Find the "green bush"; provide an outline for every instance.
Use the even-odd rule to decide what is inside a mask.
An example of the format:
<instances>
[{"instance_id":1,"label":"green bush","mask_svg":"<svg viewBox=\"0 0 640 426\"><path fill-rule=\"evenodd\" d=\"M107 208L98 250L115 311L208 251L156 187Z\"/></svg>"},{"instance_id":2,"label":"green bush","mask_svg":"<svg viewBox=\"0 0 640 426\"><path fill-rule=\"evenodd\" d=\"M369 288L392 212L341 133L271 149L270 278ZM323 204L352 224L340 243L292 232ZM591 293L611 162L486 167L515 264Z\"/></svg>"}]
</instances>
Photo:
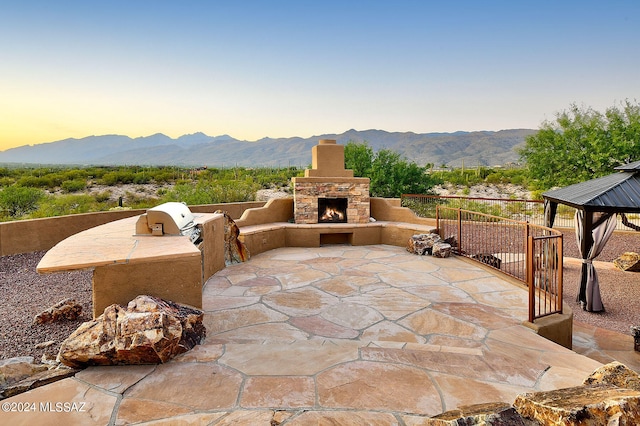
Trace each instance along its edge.
<instances>
[{"instance_id":1,"label":"green bush","mask_svg":"<svg viewBox=\"0 0 640 426\"><path fill-rule=\"evenodd\" d=\"M143 174L139 173L134 175L132 182L136 184L146 184L150 182L151 178L148 174Z\"/></svg>"},{"instance_id":2,"label":"green bush","mask_svg":"<svg viewBox=\"0 0 640 426\"><path fill-rule=\"evenodd\" d=\"M176 178L176 174L175 172L167 171L161 171L153 175L153 179L156 183L161 184L173 182Z\"/></svg>"},{"instance_id":3,"label":"green bush","mask_svg":"<svg viewBox=\"0 0 640 426\"><path fill-rule=\"evenodd\" d=\"M485 178L485 182L488 183L493 184L497 184L506 183L505 180L504 176L500 173L491 173Z\"/></svg>"},{"instance_id":4,"label":"green bush","mask_svg":"<svg viewBox=\"0 0 640 426\"><path fill-rule=\"evenodd\" d=\"M15 218L23 216L37 209L39 203L44 197L44 192L38 189L14 185L4 188L0 193L0 208L5 211L9 217Z\"/></svg>"},{"instance_id":5,"label":"green bush","mask_svg":"<svg viewBox=\"0 0 640 426\"><path fill-rule=\"evenodd\" d=\"M35 218L39 218L93 212L92 211L100 211L94 197L86 194L69 194L71 195L50 196L44 199L37 211L33 212L31 216Z\"/></svg>"},{"instance_id":6,"label":"green bush","mask_svg":"<svg viewBox=\"0 0 640 426\"><path fill-rule=\"evenodd\" d=\"M0 177L0 187L6 187L11 185L15 183L15 179L12 179L14 178L3 176L5 177Z\"/></svg>"},{"instance_id":7,"label":"green bush","mask_svg":"<svg viewBox=\"0 0 640 426\"><path fill-rule=\"evenodd\" d=\"M171 201L184 202L189 205L210 204L250 201L254 201L256 192L260 187L258 184L246 181L226 181L222 182L208 181L201 181L196 184L190 183L189 184L183 183L175 185L173 189L163 196L162 201L167 202Z\"/></svg>"},{"instance_id":8,"label":"green bush","mask_svg":"<svg viewBox=\"0 0 640 426\"><path fill-rule=\"evenodd\" d=\"M37 177L39 176L26 175L19 178L16 184L23 187L40 188L44 188L53 189L58 186L59 186L62 181L57 181L51 175Z\"/></svg>"},{"instance_id":9,"label":"green bush","mask_svg":"<svg viewBox=\"0 0 640 426\"><path fill-rule=\"evenodd\" d=\"M127 191L123 198L123 207L126 207L136 209L142 209L152 207L156 205L160 204L160 199L154 195L146 196L140 196L133 193ZM115 204L111 207L115 206Z\"/></svg>"},{"instance_id":10,"label":"green bush","mask_svg":"<svg viewBox=\"0 0 640 426\"><path fill-rule=\"evenodd\" d=\"M102 176L98 181L98 183L109 186L114 186L118 184L126 184L133 183L136 175L132 171L122 170L116 171L111 171L104 174Z\"/></svg>"},{"instance_id":11,"label":"green bush","mask_svg":"<svg viewBox=\"0 0 640 426\"><path fill-rule=\"evenodd\" d=\"M85 189L87 185L86 180L82 179L77 179L73 180L70 180L62 182L61 187L61 188L64 192L71 193L81 191Z\"/></svg>"},{"instance_id":12,"label":"green bush","mask_svg":"<svg viewBox=\"0 0 640 426\"><path fill-rule=\"evenodd\" d=\"M110 199L112 194L111 191L110 191L106 190L108 191L103 191L94 195L95 199L98 203L106 203Z\"/></svg>"}]
</instances>

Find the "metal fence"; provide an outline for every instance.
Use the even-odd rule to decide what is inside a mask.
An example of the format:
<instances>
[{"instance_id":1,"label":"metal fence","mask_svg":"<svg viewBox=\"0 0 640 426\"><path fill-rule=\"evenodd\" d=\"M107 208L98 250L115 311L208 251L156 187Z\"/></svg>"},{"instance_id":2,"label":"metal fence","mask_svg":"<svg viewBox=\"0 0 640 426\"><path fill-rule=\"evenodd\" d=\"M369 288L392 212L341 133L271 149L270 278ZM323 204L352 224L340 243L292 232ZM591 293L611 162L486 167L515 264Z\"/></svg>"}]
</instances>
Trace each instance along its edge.
<instances>
[{"instance_id":1,"label":"metal fence","mask_svg":"<svg viewBox=\"0 0 640 426\"><path fill-rule=\"evenodd\" d=\"M511 276L527 285L529 290L529 321L533 323L537 319L555 313L562 313L562 233L556 230L517 220L456 208L436 206L435 215L440 236L451 243L454 253L476 260Z\"/></svg>"},{"instance_id":2,"label":"metal fence","mask_svg":"<svg viewBox=\"0 0 640 426\"><path fill-rule=\"evenodd\" d=\"M440 205L455 208L459 208L530 223L537 225L544 226L544 212L543 201L537 200L493 198L451 196L404 194L401 197L402 206L407 207L414 211L418 216L431 218L435 218L436 206ZM575 209L565 205L559 204L554 224L555 228L575 228L574 218ZM629 221L633 224L640 225L640 216L628 214ZM617 230L631 230L622 223L622 218L618 217Z\"/></svg>"}]
</instances>

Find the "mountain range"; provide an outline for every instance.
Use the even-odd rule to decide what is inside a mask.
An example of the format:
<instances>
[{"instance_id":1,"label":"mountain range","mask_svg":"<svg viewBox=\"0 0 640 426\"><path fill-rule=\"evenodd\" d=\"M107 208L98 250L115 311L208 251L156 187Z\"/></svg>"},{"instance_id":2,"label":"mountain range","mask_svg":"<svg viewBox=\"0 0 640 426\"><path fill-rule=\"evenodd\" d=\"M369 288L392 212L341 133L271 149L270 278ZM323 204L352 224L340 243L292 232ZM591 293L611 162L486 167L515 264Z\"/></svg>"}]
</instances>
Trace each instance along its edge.
<instances>
[{"instance_id":1,"label":"mountain range","mask_svg":"<svg viewBox=\"0 0 640 426\"><path fill-rule=\"evenodd\" d=\"M516 162L520 159L516 149L523 147L526 136L533 134L537 130L527 129L442 133L389 132L381 130L358 131L353 129L340 134L327 134L305 138L298 137L284 138L265 138L255 141L242 141L226 135L212 137L202 133L187 134L174 139L160 133L149 136L136 138L120 135L91 136L79 139L65 139L60 141L15 147L0 152L0 163L80 165L168 165L225 167L236 166L253 167L257 166L280 167L290 166L307 167L311 162L311 149L321 139L336 139L339 144L345 144L350 141L368 143L374 150L389 149L422 166L430 163L437 167L444 165L454 167L493 166Z\"/></svg>"}]
</instances>

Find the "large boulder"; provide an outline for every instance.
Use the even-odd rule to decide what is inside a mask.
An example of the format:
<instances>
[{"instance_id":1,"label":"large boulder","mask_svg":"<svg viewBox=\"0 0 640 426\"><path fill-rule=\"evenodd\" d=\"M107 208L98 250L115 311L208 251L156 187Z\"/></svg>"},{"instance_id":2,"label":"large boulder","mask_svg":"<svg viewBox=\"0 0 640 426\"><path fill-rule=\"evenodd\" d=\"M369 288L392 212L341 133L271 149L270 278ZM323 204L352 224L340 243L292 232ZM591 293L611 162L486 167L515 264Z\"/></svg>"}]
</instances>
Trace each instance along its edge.
<instances>
[{"instance_id":1,"label":"large boulder","mask_svg":"<svg viewBox=\"0 0 640 426\"><path fill-rule=\"evenodd\" d=\"M513 404L501 402L462 406L425 420L420 424L426 426L519 426L574 425L578 426L623 425L640 425L640 375L619 362L613 362L599 368L586 378L582 386L538 392L524 393L517 396Z\"/></svg>"},{"instance_id":2,"label":"large boulder","mask_svg":"<svg viewBox=\"0 0 640 426\"><path fill-rule=\"evenodd\" d=\"M583 385L593 385L600 384L613 385L618 387L640 391L640 375L623 364L616 361L611 362L611 363L604 365L596 370L584 381Z\"/></svg>"},{"instance_id":3,"label":"large boulder","mask_svg":"<svg viewBox=\"0 0 640 426\"><path fill-rule=\"evenodd\" d=\"M218 209L215 213L224 215L225 263L228 266L235 263L241 263L249 260L250 254L243 242L238 237L240 232L234 220L229 216L227 212Z\"/></svg>"},{"instance_id":4,"label":"large boulder","mask_svg":"<svg viewBox=\"0 0 640 426\"><path fill-rule=\"evenodd\" d=\"M640 392L630 389L620 388L614 385L602 384L595 384L562 389L532 393L519 394L513 405L522 417L535 421L542 425L636 425L640 424Z\"/></svg>"},{"instance_id":5,"label":"large boulder","mask_svg":"<svg viewBox=\"0 0 640 426\"><path fill-rule=\"evenodd\" d=\"M129 303L126 309L116 304L107 307L102 315L93 321L85 322L62 343L57 359L68 367L81 368L91 365L147 364L164 363L179 354L187 351L203 341L206 334L205 326L202 324L203 312L194 308L151 296L142 295L137 297Z\"/></svg>"}]
</instances>

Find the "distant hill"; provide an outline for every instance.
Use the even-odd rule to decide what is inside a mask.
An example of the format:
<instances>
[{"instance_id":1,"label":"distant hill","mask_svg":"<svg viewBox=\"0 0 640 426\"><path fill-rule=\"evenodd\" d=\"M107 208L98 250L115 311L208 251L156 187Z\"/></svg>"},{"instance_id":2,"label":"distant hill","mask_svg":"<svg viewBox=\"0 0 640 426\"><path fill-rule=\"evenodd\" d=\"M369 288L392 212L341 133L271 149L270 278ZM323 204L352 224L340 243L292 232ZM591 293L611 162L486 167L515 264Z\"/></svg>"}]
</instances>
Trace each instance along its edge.
<instances>
[{"instance_id":1,"label":"distant hill","mask_svg":"<svg viewBox=\"0 0 640 426\"><path fill-rule=\"evenodd\" d=\"M311 148L321 139L336 139L341 145L351 141L366 142L376 151L383 148L392 150L421 165L432 163L437 167L443 165L458 167L463 164L468 167L501 165L518 161L517 148L522 147L526 136L537 132L530 129L511 129L513 130L418 134L411 132L388 132L381 130L349 130L341 134L328 134L305 138L264 138L257 141L241 141L226 135L212 137L201 133L186 135L173 139L163 134L137 138L119 135L90 136L80 139L67 139L54 142L23 146L0 151L0 163L91 165L173 165L223 167L236 166L300 166L305 167L311 163Z\"/></svg>"}]
</instances>

